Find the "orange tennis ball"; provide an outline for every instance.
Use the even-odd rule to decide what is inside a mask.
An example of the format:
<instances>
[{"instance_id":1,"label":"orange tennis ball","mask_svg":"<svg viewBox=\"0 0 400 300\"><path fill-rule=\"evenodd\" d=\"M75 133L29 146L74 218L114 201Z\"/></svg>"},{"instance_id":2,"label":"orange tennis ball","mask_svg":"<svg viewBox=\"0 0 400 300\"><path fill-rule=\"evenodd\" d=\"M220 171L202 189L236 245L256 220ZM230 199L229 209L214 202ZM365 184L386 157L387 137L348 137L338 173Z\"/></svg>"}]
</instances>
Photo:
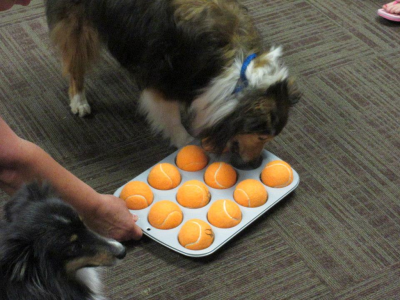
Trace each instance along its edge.
<instances>
[{"instance_id":1,"label":"orange tennis ball","mask_svg":"<svg viewBox=\"0 0 400 300\"><path fill-rule=\"evenodd\" d=\"M186 182L179 188L176 196L178 203L185 207L192 208L198 208L206 206L210 202L211 195L206 185L198 180L191 180Z\"/></svg>"},{"instance_id":2,"label":"orange tennis ball","mask_svg":"<svg viewBox=\"0 0 400 300\"><path fill-rule=\"evenodd\" d=\"M183 219L183 214L179 206L175 203L171 201L167 200L162 200L155 203L151 208L148 215L148 220L151 225L156 228L161 229L169 229L177 227L181 223Z\"/></svg>"},{"instance_id":3,"label":"orange tennis ball","mask_svg":"<svg viewBox=\"0 0 400 300\"><path fill-rule=\"evenodd\" d=\"M232 187L236 183L237 179L237 174L234 168L230 165L226 163L222 162L213 162L207 169L204 176L204 180L208 186L218 189L226 189Z\"/></svg>"},{"instance_id":4,"label":"orange tennis ball","mask_svg":"<svg viewBox=\"0 0 400 300\"><path fill-rule=\"evenodd\" d=\"M293 171L290 165L286 162L279 160L268 162L262 171L261 175L261 179L264 184L270 187L279 188L285 187L292 183L293 179Z\"/></svg>"},{"instance_id":5,"label":"orange tennis ball","mask_svg":"<svg viewBox=\"0 0 400 300\"><path fill-rule=\"evenodd\" d=\"M179 152L176 158L176 163L179 168L185 171L195 172L201 170L206 166L208 162L208 158L203 149L197 146L193 145L189 145L182 148Z\"/></svg>"},{"instance_id":6,"label":"orange tennis ball","mask_svg":"<svg viewBox=\"0 0 400 300\"><path fill-rule=\"evenodd\" d=\"M242 218L242 214L240 209L238 205L234 202L226 199L221 199L223 200L218 200L213 203L210 208L207 215L208 221L213 225L220 228L230 228L235 226L241 222Z\"/></svg>"},{"instance_id":7,"label":"orange tennis ball","mask_svg":"<svg viewBox=\"0 0 400 300\"><path fill-rule=\"evenodd\" d=\"M154 188L161 190L169 190L174 188L178 186L181 180L181 176L177 168L171 164L167 163L160 163L153 167L148 176L148 183Z\"/></svg>"},{"instance_id":8,"label":"orange tennis ball","mask_svg":"<svg viewBox=\"0 0 400 300\"><path fill-rule=\"evenodd\" d=\"M128 209L137 210L144 209L152 204L154 198L153 193L150 188L146 183L139 181L131 181L124 186L120 194L120 198L126 202Z\"/></svg>"},{"instance_id":9,"label":"orange tennis ball","mask_svg":"<svg viewBox=\"0 0 400 300\"><path fill-rule=\"evenodd\" d=\"M262 205L266 203L268 195L266 190L264 186L259 181L252 179L248 179L239 183L236 187L234 193L234 200L239 204L246 207L257 207Z\"/></svg>"},{"instance_id":10,"label":"orange tennis ball","mask_svg":"<svg viewBox=\"0 0 400 300\"><path fill-rule=\"evenodd\" d=\"M204 249L208 247L213 243L214 239L214 234L211 227L208 223L203 221L199 219L193 219L188 221L182 226L178 235L178 239L181 245L187 249L196 250L200 250Z\"/></svg>"}]
</instances>

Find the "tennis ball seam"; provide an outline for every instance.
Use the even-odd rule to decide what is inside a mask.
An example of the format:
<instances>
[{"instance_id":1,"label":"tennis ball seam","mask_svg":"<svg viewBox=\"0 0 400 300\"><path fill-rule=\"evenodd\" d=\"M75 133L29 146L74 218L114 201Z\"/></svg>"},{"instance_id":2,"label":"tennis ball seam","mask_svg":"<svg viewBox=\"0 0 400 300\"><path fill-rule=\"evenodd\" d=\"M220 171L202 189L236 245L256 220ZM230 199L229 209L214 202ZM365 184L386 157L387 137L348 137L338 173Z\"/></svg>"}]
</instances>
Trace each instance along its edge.
<instances>
[{"instance_id":1,"label":"tennis ball seam","mask_svg":"<svg viewBox=\"0 0 400 300\"><path fill-rule=\"evenodd\" d=\"M222 188L226 189L224 188L227 188L218 182L216 176L217 178L217 175L223 164L221 163L220 162L218 169L215 171L214 176L214 180L216 184Z\"/></svg>"},{"instance_id":2,"label":"tennis ball seam","mask_svg":"<svg viewBox=\"0 0 400 300\"><path fill-rule=\"evenodd\" d=\"M193 243L189 243L184 246L186 248L188 246L197 245L195 244L199 243L202 237L201 225L197 222L192 221L192 223L196 224L197 226L198 224L199 230L199 236L197 240L198 241L196 241Z\"/></svg>"},{"instance_id":3,"label":"tennis ball seam","mask_svg":"<svg viewBox=\"0 0 400 300\"><path fill-rule=\"evenodd\" d=\"M171 214L176 213L180 213L181 215L181 212L177 210L170 212L166 217L163 222L159 225L157 226L161 227L163 226L171 215Z\"/></svg>"},{"instance_id":4,"label":"tennis ball seam","mask_svg":"<svg viewBox=\"0 0 400 300\"><path fill-rule=\"evenodd\" d=\"M227 215L229 217L234 220L240 220L239 218L235 218L231 216L228 212L226 206L226 201L227 203L226 199L223 204L223 207L224 211Z\"/></svg>"},{"instance_id":5,"label":"tennis ball seam","mask_svg":"<svg viewBox=\"0 0 400 300\"><path fill-rule=\"evenodd\" d=\"M134 197L140 197L144 199L148 206L149 204L149 203L146 197L142 196L144 195L134 194L136 195L131 195L124 200L127 201L131 198Z\"/></svg>"},{"instance_id":6,"label":"tennis ball seam","mask_svg":"<svg viewBox=\"0 0 400 300\"><path fill-rule=\"evenodd\" d=\"M251 205L250 200L250 198L246 192L242 189L237 189L237 191L240 191L244 193L247 198L248 202L248 207L252 206Z\"/></svg>"},{"instance_id":7,"label":"tennis ball seam","mask_svg":"<svg viewBox=\"0 0 400 300\"><path fill-rule=\"evenodd\" d=\"M172 180L164 170L163 171L162 164L160 164L160 169L163 174L170 180L170 187L174 186L173 185L173 181Z\"/></svg>"},{"instance_id":8,"label":"tennis ball seam","mask_svg":"<svg viewBox=\"0 0 400 300\"><path fill-rule=\"evenodd\" d=\"M277 188L285 187L291 183L293 175L291 168L284 164L280 163L275 163L275 164L267 166L263 169L265 169L276 166L281 166L285 167L288 171L289 175L288 179L285 183L278 186L274 186Z\"/></svg>"},{"instance_id":9,"label":"tennis ball seam","mask_svg":"<svg viewBox=\"0 0 400 300\"><path fill-rule=\"evenodd\" d=\"M192 186L197 188L200 189L201 193L202 191L203 199L203 203L206 202L207 199L205 199L206 195L206 191L201 187L197 185L196 185L188 184L190 185L186 185L186 187Z\"/></svg>"}]
</instances>

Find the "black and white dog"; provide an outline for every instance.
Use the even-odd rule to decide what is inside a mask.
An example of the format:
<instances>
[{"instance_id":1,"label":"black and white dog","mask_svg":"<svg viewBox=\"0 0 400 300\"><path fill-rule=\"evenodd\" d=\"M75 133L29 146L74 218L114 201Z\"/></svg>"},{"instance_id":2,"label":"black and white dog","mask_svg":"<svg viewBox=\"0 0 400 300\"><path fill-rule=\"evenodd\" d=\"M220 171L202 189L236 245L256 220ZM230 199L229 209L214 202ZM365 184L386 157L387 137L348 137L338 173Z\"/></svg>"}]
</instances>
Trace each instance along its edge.
<instances>
[{"instance_id":1,"label":"black and white dog","mask_svg":"<svg viewBox=\"0 0 400 300\"><path fill-rule=\"evenodd\" d=\"M289 78L288 68L281 61L281 47L264 48L260 37L247 10L236 0L46 0L46 12L52 40L60 51L64 73L70 76L69 98L72 112L81 116L89 114L91 109L84 92L84 77L91 64L95 62L103 45L115 57L120 64L133 74L142 90L140 106L155 131L160 132L176 146L181 147L195 138L206 140L207 148L219 154L226 148L234 154L236 166L256 164L260 161L260 154L266 142L279 134L287 123L290 106L299 101L300 95L293 80Z\"/></svg>"},{"instance_id":2,"label":"black and white dog","mask_svg":"<svg viewBox=\"0 0 400 300\"><path fill-rule=\"evenodd\" d=\"M0 222L0 300L94 300L105 299L101 294L101 282L96 269L88 267L109 266L115 263L117 259L122 259L126 252L124 247L116 241L104 238L86 228L77 213L69 205L50 194L48 187L41 187L35 183L23 187L5 207L5 222Z\"/></svg>"}]
</instances>

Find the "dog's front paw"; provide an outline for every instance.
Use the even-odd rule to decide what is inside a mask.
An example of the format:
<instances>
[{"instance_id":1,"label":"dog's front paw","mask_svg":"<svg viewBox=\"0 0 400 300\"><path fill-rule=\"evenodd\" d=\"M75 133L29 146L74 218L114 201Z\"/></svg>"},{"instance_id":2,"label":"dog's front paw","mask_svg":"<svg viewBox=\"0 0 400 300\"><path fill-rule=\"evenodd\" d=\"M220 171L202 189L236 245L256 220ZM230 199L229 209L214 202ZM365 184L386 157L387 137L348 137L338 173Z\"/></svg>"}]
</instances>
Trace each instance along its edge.
<instances>
[{"instance_id":1,"label":"dog's front paw","mask_svg":"<svg viewBox=\"0 0 400 300\"><path fill-rule=\"evenodd\" d=\"M87 101L85 94L77 94L71 99L70 108L71 106L71 112L74 114L78 114L80 118L90 114L91 112L91 108L88 102Z\"/></svg>"},{"instance_id":2,"label":"dog's front paw","mask_svg":"<svg viewBox=\"0 0 400 300\"><path fill-rule=\"evenodd\" d=\"M180 148L191 143L194 139L193 137L189 135L186 131L185 131L178 134L174 134L171 138L171 144L176 147L179 148Z\"/></svg>"},{"instance_id":3,"label":"dog's front paw","mask_svg":"<svg viewBox=\"0 0 400 300\"><path fill-rule=\"evenodd\" d=\"M91 108L89 104L72 105L71 103L71 112L74 114L78 114L80 118L90 114L91 112Z\"/></svg>"}]
</instances>

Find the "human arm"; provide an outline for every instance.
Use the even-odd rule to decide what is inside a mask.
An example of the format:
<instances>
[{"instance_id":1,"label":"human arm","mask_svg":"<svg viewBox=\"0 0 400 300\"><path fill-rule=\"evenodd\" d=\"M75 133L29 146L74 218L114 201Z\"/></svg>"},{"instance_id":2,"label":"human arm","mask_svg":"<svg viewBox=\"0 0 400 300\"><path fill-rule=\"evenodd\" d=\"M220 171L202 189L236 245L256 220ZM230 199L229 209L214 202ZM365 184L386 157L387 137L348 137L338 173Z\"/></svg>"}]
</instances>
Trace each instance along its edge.
<instances>
[{"instance_id":1,"label":"human arm","mask_svg":"<svg viewBox=\"0 0 400 300\"><path fill-rule=\"evenodd\" d=\"M140 239L142 233L140 228L135 224L136 218L129 212L123 200L113 196L100 194L60 165L51 156L38 146L17 136L0 116L0 188L10 195L17 191L23 183L35 180L48 182L63 200L72 205L84 219L88 226L101 234L120 240L136 239Z\"/></svg>"},{"instance_id":2,"label":"human arm","mask_svg":"<svg viewBox=\"0 0 400 300\"><path fill-rule=\"evenodd\" d=\"M0 0L0 11L8 10L9 9L15 4L26 6L29 5L30 1L31 0Z\"/></svg>"}]
</instances>

